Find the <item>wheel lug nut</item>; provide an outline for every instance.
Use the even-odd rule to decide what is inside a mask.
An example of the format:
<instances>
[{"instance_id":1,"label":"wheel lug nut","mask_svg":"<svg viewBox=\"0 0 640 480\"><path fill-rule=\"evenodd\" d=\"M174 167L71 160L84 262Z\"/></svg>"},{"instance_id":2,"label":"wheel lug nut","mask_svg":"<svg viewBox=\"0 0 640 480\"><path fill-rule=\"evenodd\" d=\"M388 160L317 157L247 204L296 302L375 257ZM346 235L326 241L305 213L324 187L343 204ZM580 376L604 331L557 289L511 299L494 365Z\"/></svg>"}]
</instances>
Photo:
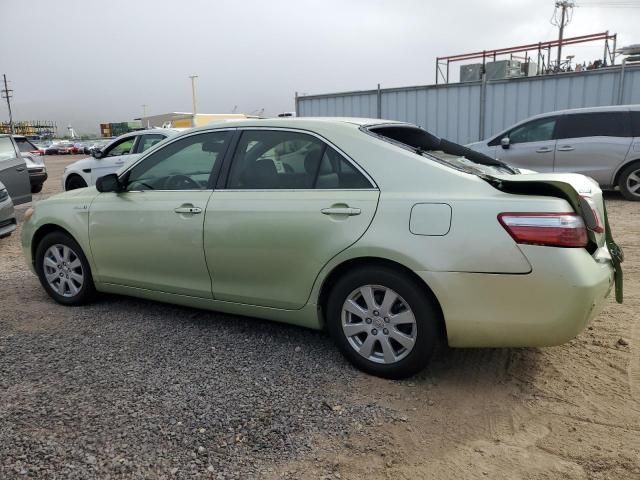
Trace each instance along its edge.
<instances>
[{"instance_id":1,"label":"wheel lug nut","mask_svg":"<svg viewBox=\"0 0 640 480\"><path fill-rule=\"evenodd\" d=\"M371 330L372 335L377 335L378 332L377 329L375 329L375 328Z\"/></svg>"},{"instance_id":2,"label":"wheel lug nut","mask_svg":"<svg viewBox=\"0 0 640 480\"><path fill-rule=\"evenodd\" d=\"M389 334L389 330L386 328L384 328L383 331L384 334L387 335Z\"/></svg>"},{"instance_id":3,"label":"wheel lug nut","mask_svg":"<svg viewBox=\"0 0 640 480\"><path fill-rule=\"evenodd\" d=\"M372 319L370 318L366 318L366 320L365 320L367 324L371 324L372 323Z\"/></svg>"},{"instance_id":4,"label":"wheel lug nut","mask_svg":"<svg viewBox=\"0 0 640 480\"><path fill-rule=\"evenodd\" d=\"M379 315L379 311L376 310L373 312L374 316L378 316Z\"/></svg>"},{"instance_id":5,"label":"wheel lug nut","mask_svg":"<svg viewBox=\"0 0 640 480\"><path fill-rule=\"evenodd\" d=\"M388 317L384 317L384 320L387 324L389 322L389 318Z\"/></svg>"}]
</instances>

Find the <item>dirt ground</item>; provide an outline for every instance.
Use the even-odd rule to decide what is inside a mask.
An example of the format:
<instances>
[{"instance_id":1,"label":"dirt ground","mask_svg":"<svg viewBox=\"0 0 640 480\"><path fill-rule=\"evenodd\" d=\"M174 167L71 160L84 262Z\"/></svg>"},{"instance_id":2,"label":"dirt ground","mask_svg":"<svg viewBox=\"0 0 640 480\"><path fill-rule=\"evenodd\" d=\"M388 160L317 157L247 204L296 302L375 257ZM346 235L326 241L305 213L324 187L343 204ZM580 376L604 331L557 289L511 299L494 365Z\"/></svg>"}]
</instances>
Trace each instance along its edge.
<instances>
[{"instance_id":1,"label":"dirt ground","mask_svg":"<svg viewBox=\"0 0 640 480\"><path fill-rule=\"evenodd\" d=\"M394 382L359 374L355 385L334 385L327 387L348 390L352 403L378 405L398 414L370 428L355 423L349 432L313 438L311 453L293 462L274 465L271 478L416 479L483 479L640 479L640 204L625 201L612 192L606 196L614 236L625 252L625 303L620 305L610 298L604 310L582 334L563 346L540 349L443 349L425 372L408 381ZM0 241L0 271L27 272L21 255L18 230L11 238ZM59 191L62 169L73 157L46 157L50 176L42 193L34 196L36 200ZM39 301L20 306L25 323L49 322L46 302ZM15 305L19 300L12 297L14 290L0 287L0 316L4 305ZM332 415L346 414L346 405L333 405ZM39 288L35 277L29 275L26 288Z\"/></svg>"}]
</instances>

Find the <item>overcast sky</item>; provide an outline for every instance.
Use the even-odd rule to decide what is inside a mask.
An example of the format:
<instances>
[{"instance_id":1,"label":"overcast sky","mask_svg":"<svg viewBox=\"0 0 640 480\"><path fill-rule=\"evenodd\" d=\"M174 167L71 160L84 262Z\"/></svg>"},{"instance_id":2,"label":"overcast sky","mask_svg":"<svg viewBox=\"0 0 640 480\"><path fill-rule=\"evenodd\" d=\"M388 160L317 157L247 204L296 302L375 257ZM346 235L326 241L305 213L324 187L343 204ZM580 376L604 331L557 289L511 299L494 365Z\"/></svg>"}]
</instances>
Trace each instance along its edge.
<instances>
[{"instance_id":1,"label":"overcast sky","mask_svg":"<svg viewBox=\"0 0 640 480\"><path fill-rule=\"evenodd\" d=\"M435 77L435 57L553 39L557 37L557 29L549 23L554 9L554 0L230 0L0 0L0 73L6 73L13 91L14 120L57 120L60 135L70 122L78 132L97 132L100 122L127 121L141 116L144 103L149 114L191 110L190 74L197 74L198 111L205 113L246 112L264 109L267 116L294 109L294 92L319 93L374 88L379 81L383 87L432 84ZM638 24L640 9L622 8L612 0L578 0L566 37L609 30L618 33L618 46L640 42ZM603 43L598 42L589 47L567 47L565 53L585 59L602 57ZM0 104L0 120L8 120L6 104ZM640 0L627 0L624 4L640 4Z\"/></svg>"}]
</instances>

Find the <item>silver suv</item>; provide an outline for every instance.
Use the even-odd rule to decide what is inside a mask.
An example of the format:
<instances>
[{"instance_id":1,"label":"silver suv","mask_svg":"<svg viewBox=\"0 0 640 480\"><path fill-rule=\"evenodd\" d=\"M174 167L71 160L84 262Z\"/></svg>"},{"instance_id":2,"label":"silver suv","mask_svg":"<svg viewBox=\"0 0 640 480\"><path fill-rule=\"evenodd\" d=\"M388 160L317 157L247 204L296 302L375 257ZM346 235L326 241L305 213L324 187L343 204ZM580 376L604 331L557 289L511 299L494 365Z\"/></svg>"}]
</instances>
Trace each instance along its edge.
<instances>
[{"instance_id":1,"label":"silver suv","mask_svg":"<svg viewBox=\"0 0 640 480\"><path fill-rule=\"evenodd\" d=\"M576 109L551 112L531 117L488 139L467 146L517 167L543 172L574 172L592 177L605 189L619 188L623 196L630 200L640 201L640 105L627 105Z\"/></svg>"}]
</instances>

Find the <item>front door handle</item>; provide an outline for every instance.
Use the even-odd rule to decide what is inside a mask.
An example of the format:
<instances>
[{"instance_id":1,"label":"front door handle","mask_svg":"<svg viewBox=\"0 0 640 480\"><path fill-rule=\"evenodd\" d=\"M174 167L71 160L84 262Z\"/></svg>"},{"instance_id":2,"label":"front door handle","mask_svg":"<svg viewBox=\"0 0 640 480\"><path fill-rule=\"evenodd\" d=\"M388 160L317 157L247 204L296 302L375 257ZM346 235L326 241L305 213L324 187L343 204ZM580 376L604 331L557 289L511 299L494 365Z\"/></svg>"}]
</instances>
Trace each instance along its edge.
<instances>
[{"instance_id":1,"label":"front door handle","mask_svg":"<svg viewBox=\"0 0 640 480\"><path fill-rule=\"evenodd\" d=\"M565 145L557 148L558 151L573 151L574 149L574 147L569 145Z\"/></svg>"},{"instance_id":2,"label":"front door handle","mask_svg":"<svg viewBox=\"0 0 640 480\"><path fill-rule=\"evenodd\" d=\"M321 210L321 213L325 215L340 215L353 216L361 214L361 209L357 208L347 207L332 207L330 208L325 208Z\"/></svg>"},{"instance_id":3,"label":"front door handle","mask_svg":"<svg viewBox=\"0 0 640 480\"><path fill-rule=\"evenodd\" d=\"M194 205L182 205L182 206L175 208L174 211L175 212L179 214L199 214L203 212L202 208L193 206Z\"/></svg>"},{"instance_id":4,"label":"front door handle","mask_svg":"<svg viewBox=\"0 0 640 480\"><path fill-rule=\"evenodd\" d=\"M548 147L541 147L536 150L537 153L547 153L552 151L552 148Z\"/></svg>"}]
</instances>

